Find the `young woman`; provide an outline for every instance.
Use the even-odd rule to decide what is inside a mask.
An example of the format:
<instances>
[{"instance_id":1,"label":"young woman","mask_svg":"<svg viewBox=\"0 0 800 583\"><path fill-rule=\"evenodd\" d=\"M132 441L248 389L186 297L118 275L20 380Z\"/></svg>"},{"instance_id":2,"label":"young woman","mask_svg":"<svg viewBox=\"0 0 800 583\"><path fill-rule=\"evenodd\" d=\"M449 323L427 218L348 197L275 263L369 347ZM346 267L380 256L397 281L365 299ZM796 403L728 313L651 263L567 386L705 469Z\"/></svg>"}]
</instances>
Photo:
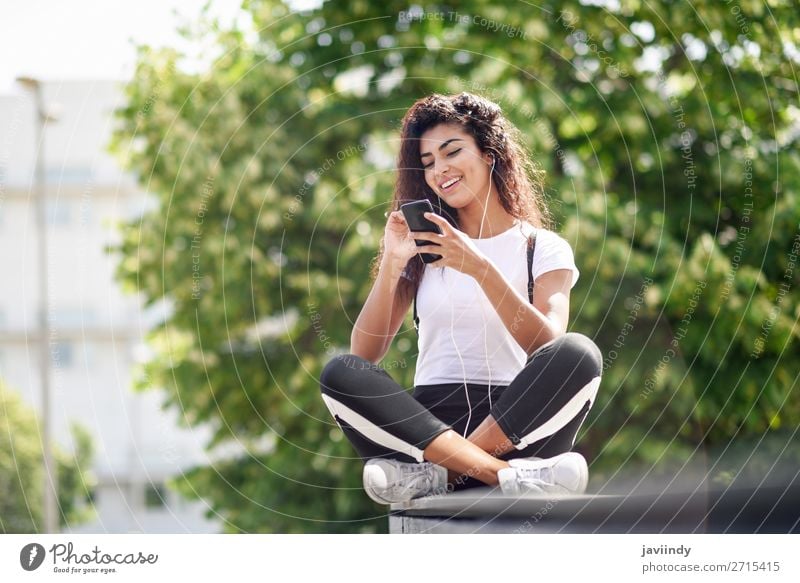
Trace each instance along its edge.
<instances>
[{"instance_id":1,"label":"young woman","mask_svg":"<svg viewBox=\"0 0 800 583\"><path fill-rule=\"evenodd\" d=\"M569 243L547 228L549 216L543 201L541 178L525 155L518 133L493 102L469 93L447 96L434 94L417 101L404 116L395 192L380 251L373 267L374 285L352 331L350 352L333 358L321 373L322 399L365 463L363 477L365 492L376 502L387 504L474 486L499 486L504 494L584 491L588 477L587 464L581 455L571 451L578 431L595 399L602 368L601 352L587 336L567 332L570 291L579 276ZM419 317L418 358L412 395L379 366L413 302ZM441 228L441 234L410 232L398 207L407 201L429 199L436 213L425 215ZM425 265L418 254L428 252L442 257ZM526 262L531 241L534 249L530 268ZM430 242L417 247L414 239Z\"/></svg>"}]
</instances>

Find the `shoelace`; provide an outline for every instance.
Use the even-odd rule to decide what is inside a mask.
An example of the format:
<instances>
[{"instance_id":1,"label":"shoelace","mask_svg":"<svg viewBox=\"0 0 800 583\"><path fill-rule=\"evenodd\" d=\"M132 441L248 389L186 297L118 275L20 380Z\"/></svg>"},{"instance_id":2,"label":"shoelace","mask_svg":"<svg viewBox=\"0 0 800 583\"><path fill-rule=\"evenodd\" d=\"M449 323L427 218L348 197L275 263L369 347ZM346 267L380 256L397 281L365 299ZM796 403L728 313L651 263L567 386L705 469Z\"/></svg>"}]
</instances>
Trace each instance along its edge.
<instances>
[{"instance_id":1,"label":"shoelace","mask_svg":"<svg viewBox=\"0 0 800 583\"><path fill-rule=\"evenodd\" d=\"M429 466L426 463L414 465L410 464L406 466L401 466L401 478L392 486L399 486L419 488L419 484L421 481L425 491L433 490L433 476ZM421 466L418 469L415 465Z\"/></svg>"},{"instance_id":2,"label":"shoelace","mask_svg":"<svg viewBox=\"0 0 800 583\"><path fill-rule=\"evenodd\" d=\"M534 468L517 467L516 470L519 482L539 489L543 489L555 486L552 468L548 467Z\"/></svg>"}]
</instances>

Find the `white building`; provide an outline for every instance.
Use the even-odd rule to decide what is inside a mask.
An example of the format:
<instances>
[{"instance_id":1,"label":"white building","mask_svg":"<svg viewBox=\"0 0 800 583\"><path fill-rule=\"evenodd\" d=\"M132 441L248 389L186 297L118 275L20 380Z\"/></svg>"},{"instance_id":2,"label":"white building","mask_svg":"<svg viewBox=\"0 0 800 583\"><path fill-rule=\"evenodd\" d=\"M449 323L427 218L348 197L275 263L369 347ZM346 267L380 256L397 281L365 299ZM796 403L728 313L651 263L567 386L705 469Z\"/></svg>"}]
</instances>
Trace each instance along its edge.
<instances>
[{"instance_id":1,"label":"white building","mask_svg":"<svg viewBox=\"0 0 800 583\"><path fill-rule=\"evenodd\" d=\"M162 394L157 389L135 394L131 389L132 365L145 354L143 336L158 314L145 314L138 298L123 294L113 279L116 258L104 252L105 245L117 238L113 222L141 213L147 198L129 174L123 173L106 150L114 122L113 110L122 103L122 86L112 81L45 82L42 87L45 106L56 113L59 121L46 125L45 138L49 295L47 309L52 344L51 414L54 439L69 450L71 421L77 421L92 433L95 449L94 472L99 482L94 497L97 513L95 522L77 526L70 532L220 532L220 521L205 519L206 504L187 502L163 488L165 479L207 459L202 448L209 434L201 428L179 429L176 416L161 410ZM41 412L38 319L40 309L34 177L36 150L36 114L32 96L20 88L19 93L0 97L0 376Z\"/></svg>"}]
</instances>

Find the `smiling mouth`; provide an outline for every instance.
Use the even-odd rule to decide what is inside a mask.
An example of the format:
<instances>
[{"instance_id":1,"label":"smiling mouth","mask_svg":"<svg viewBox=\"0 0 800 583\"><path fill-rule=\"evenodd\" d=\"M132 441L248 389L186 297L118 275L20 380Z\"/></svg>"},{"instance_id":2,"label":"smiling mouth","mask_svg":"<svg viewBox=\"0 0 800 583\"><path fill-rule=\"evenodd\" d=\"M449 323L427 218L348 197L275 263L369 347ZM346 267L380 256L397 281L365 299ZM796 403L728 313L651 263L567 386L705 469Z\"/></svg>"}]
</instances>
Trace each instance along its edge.
<instances>
[{"instance_id":1,"label":"smiling mouth","mask_svg":"<svg viewBox=\"0 0 800 583\"><path fill-rule=\"evenodd\" d=\"M452 190L458 184L459 184L463 177L458 177L445 182L440 185L440 189L444 192L448 192Z\"/></svg>"}]
</instances>

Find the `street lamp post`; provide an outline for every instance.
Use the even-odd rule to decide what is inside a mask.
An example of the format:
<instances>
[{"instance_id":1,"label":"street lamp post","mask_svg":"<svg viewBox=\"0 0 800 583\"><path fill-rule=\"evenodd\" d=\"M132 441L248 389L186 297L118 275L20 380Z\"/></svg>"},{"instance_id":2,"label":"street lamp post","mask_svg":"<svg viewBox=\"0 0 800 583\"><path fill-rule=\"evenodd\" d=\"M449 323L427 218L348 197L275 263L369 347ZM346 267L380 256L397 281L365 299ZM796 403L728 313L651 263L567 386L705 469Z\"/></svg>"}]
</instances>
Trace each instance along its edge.
<instances>
[{"instance_id":1,"label":"street lamp post","mask_svg":"<svg viewBox=\"0 0 800 583\"><path fill-rule=\"evenodd\" d=\"M20 77L16 80L24 87L32 92L34 97L37 117L36 130L36 157L35 180L36 202L36 222L39 239L38 249L39 311L39 336L42 409L42 444L44 467L44 533L56 533L58 529L57 512L57 501L58 479L56 468L53 462L51 445L52 439L51 431L50 364L48 306L48 279L46 213L46 196L44 178L44 129L47 121L54 121L45 111L40 80L28 77Z\"/></svg>"}]
</instances>

